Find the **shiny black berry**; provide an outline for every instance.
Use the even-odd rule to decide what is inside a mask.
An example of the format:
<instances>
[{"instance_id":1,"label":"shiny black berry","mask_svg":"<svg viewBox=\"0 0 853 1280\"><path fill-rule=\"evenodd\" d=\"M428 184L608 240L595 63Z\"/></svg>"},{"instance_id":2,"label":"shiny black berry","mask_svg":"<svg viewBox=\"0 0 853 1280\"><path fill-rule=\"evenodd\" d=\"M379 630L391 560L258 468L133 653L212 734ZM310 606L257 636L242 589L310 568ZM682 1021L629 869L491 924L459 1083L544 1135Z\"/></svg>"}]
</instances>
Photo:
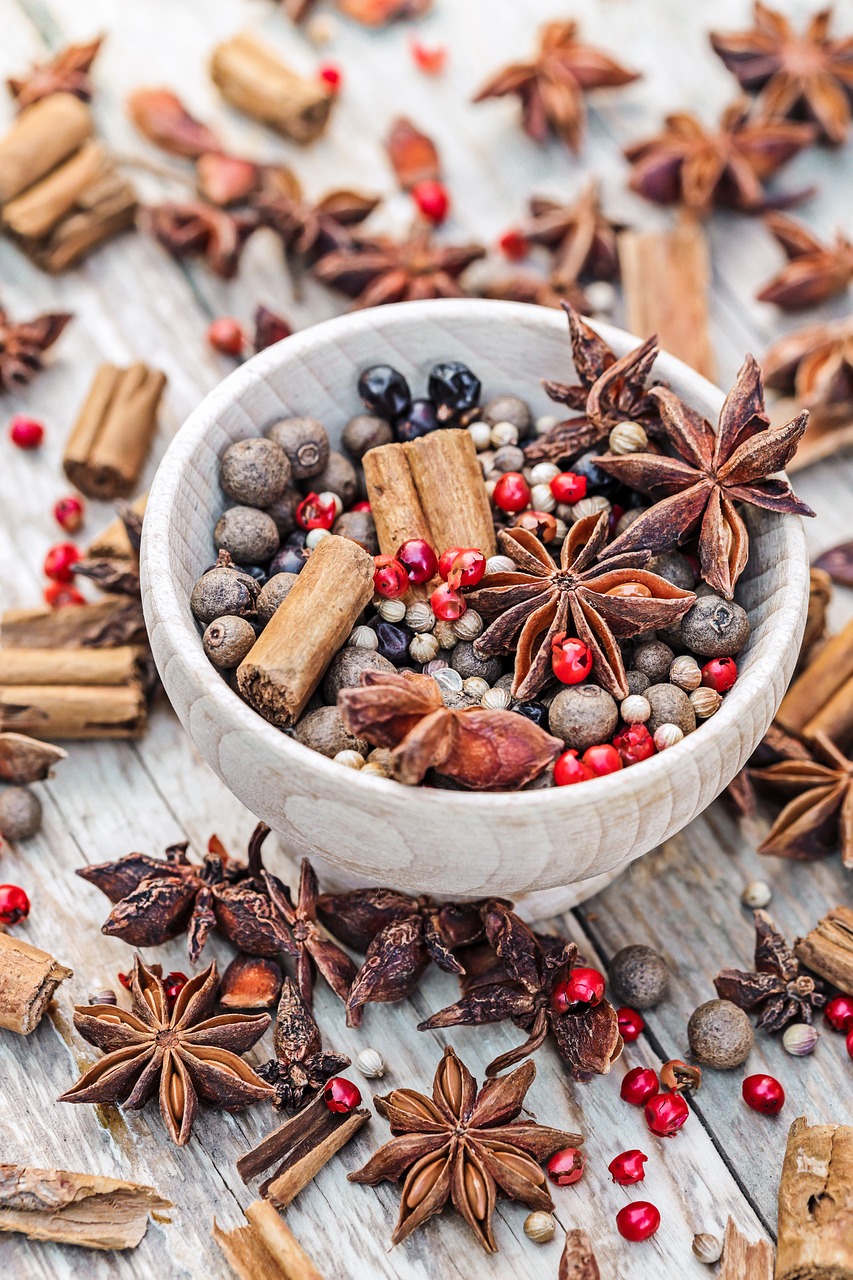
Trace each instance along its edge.
<instances>
[{"instance_id":1,"label":"shiny black berry","mask_svg":"<svg viewBox=\"0 0 853 1280\"><path fill-rule=\"evenodd\" d=\"M512 709L531 721L538 726L547 729L548 725L548 709L544 704L534 701L517 703Z\"/></svg>"},{"instance_id":2,"label":"shiny black berry","mask_svg":"<svg viewBox=\"0 0 853 1280\"><path fill-rule=\"evenodd\" d=\"M377 652L396 666L403 666L407 664L409 656L408 649L414 633L407 627L395 624L383 620L378 622L375 628L378 640Z\"/></svg>"},{"instance_id":3,"label":"shiny black berry","mask_svg":"<svg viewBox=\"0 0 853 1280\"><path fill-rule=\"evenodd\" d=\"M270 577L283 572L298 574L304 566L311 553L309 549L304 547L284 546L276 554L270 563L269 570Z\"/></svg>"},{"instance_id":4,"label":"shiny black berry","mask_svg":"<svg viewBox=\"0 0 853 1280\"><path fill-rule=\"evenodd\" d=\"M400 372L388 365L377 365L363 371L358 380L358 392L367 408L386 420L392 421L408 412L411 402L411 393L407 381Z\"/></svg>"},{"instance_id":5,"label":"shiny black berry","mask_svg":"<svg viewBox=\"0 0 853 1280\"><path fill-rule=\"evenodd\" d=\"M479 403L481 388L480 380L461 362L448 361L436 364L430 371L428 383L429 396L435 404L439 421L446 422L455 416L472 409Z\"/></svg>"},{"instance_id":6,"label":"shiny black berry","mask_svg":"<svg viewBox=\"0 0 853 1280\"><path fill-rule=\"evenodd\" d=\"M594 493L608 496L615 493L620 487L620 481L607 473L593 463L593 458L598 455L594 451L583 454L572 462L570 468L573 473L587 477L588 493Z\"/></svg>"},{"instance_id":7,"label":"shiny black berry","mask_svg":"<svg viewBox=\"0 0 853 1280\"><path fill-rule=\"evenodd\" d=\"M258 565L242 564L237 567L245 573L249 575L262 585L267 581L267 570Z\"/></svg>"},{"instance_id":8,"label":"shiny black berry","mask_svg":"<svg viewBox=\"0 0 853 1280\"><path fill-rule=\"evenodd\" d=\"M406 442L425 435L436 429L439 425L435 406L431 400L423 399L418 399L413 401L409 410L405 417L397 422L394 427L395 438L399 442Z\"/></svg>"},{"instance_id":9,"label":"shiny black berry","mask_svg":"<svg viewBox=\"0 0 853 1280\"><path fill-rule=\"evenodd\" d=\"M306 530L298 529L288 534L283 545L291 548L301 549L306 546L307 534Z\"/></svg>"}]
</instances>

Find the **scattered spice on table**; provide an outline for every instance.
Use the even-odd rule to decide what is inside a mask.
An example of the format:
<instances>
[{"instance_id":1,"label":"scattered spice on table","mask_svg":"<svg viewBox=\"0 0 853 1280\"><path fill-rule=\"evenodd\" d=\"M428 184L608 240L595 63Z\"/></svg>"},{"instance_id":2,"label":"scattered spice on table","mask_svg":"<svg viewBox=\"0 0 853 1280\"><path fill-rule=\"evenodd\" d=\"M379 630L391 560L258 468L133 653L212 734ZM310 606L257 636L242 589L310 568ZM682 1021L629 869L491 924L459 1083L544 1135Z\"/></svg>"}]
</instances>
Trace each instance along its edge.
<instances>
[{"instance_id":1,"label":"scattered spice on table","mask_svg":"<svg viewBox=\"0 0 853 1280\"><path fill-rule=\"evenodd\" d=\"M43 355L57 340L72 317L70 313L59 312L42 314L29 321L14 322L4 308L0 307L0 392L18 390L32 380L43 368Z\"/></svg>"},{"instance_id":2,"label":"scattered spice on table","mask_svg":"<svg viewBox=\"0 0 853 1280\"><path fill-rule=\"evenodd\" d=\"M276 1057L259 1068L257 1074L274 1088L274 1107L298 1111L313 1094L323 1089L329 1079L339 1074L351 1064L346 1055L323 1052L321 1032L311 1011L300 994L298 987L289 977L285 977L276 1016L273 1035L273 1045Z\"/></svg>"},{"instance_id":3,"label":"scattered spice on table","mask_svg":"<svg viewBox=\"0 0 853 1280\"><path fill-rule=\"evenodd\" d=\"M321 258L314 271L318 279L354 299L357 309L396 302L436 298L463 297L465 292L458 279L471 263L484 256L485 248L475 243L456 245L435 240L429 227L417 224L404 240L398 241L386 236L355 238L350 246L334 250Z\"/></svg>"},{"instance_id":4,"label":"scattered spice on table","mask_svg":"<svg viewBox=\"0 0 853 1280\"><path fill-rule=\"evenodd\" d=\"M759 849L759 853L800 860L822 858L840 846L844 866L853 867L853 762L822 733L810 738L810 759L785 760L762 769L751 769L751 777L774 793L792 796L778 816Z\"/></svg>"},{"instance_id":5,"label":"scattered spice on table","mask_svg":"<svg viewBox=\"0 0 853 1280\"><path fill-rule=\"evenodd\" d=\"M822 983L802 971L794 951L787 944L767 912L759 909L754 912L756 935L754 972L731 969L722 969L713 981L719 998L732 1002L746 1011L760 1010L756 1026L773 1034L793 1022L811 1024L815 1010L822 1008L826 1001Z\"/></svg>"},{"instance_id":6,"label":"scattered spice on table","mask_svg":"<svg viewBox=\"0 0 853 1280\"><path fill-rule=\"evenodd\" d=\"M838 294L845 293L853 279L853 243L839 231L833 242L826 245L804 225L781 213L770 213L765 218L765 224L784 251L788 262L757 294L758 300L772 303L784 310L796 310L814 306ZM853 74L853 55L851 55L851 74Z\"/></svg>"},{"instance_id":7,"label":"scattered spice on table","mask_svg":"<svg viewBox=\"0 0 853 1280\"><path fill-rule=\"evenodd\" d=\"M65 47L50 59L42 63L34 64L25 74L7 77L6 85L19 111L52 94L60 92L72 94L86 102L91 100L93 88L90 72L104 39L99 38L93 41Z\"/></svg>"}]
</instances>

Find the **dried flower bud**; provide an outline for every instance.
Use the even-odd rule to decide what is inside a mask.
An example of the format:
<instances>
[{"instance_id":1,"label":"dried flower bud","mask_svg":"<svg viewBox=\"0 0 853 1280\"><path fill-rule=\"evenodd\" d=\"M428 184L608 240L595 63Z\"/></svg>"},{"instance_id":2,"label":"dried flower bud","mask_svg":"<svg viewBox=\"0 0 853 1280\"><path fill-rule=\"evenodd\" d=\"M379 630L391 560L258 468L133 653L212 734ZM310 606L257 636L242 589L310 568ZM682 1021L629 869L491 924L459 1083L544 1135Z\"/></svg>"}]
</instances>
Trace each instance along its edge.
<instances>
[{"instance_id":1,"label":"dried flower bud","mask_svg":"<svg viewBox=\"0 0 853 1280\"><path fill-rule=\"evenodd\" d=\"M630 695L620 703L620 714L626 724L632 724L643 723L648 720L651 714L651 704L642 694Z\"/></svg>"},{"instance_id":2,"label":"dried flower bud","mask_svg":"<svg viewBox=\"0 0 853 1280\"><path fill-rule=\"evenodd\" d=\"M529 1214L524 1222L524 1233L534 1242L540 1244L549 1242L554 1236L556 1228L556 1220L550 1213L543 1211L534 1211Z\"/></svg>"},{"instance_id":3,"label":"dried flower bud","mask_svg":"<svg viewBox=\"0 0 853 1280\"><path fill-rule=\"evenodd\" d=\"M531 490L531 497L530 502L533 509L547 513L553 512L557 504L553 494L548 484L534 484Z\"/></svg>"},{"instance_id":4,"label":"dried flower bud","mask_svg":"<svg viewBox=\"0 0 853 1280\"><path fill-rule=\"evenodd\" d=\"M609 446L610 452L618 456L643 451L648 447L648 437L643 427L638 423L626 420L617 424L611 431L609 437Z\"/></svg>"},{"instance_id":5,"label":"dried flower bud","mask_svg":"<svg viewBox=\"0 0 853 1280\"><path fill-rule=\"evenodd\" d=\"M492 687L482 694L481 705L485 708L491 710L505 710L510 707L512 700L509 690L498 687Z\"/></svg>"},{"instance_id":6,"label":"dried flower bud","mask_svg":"<svg viewBox=\"0 0 853 1280\"><path fill-rule=\"evenodd\" d=\"M402 621L405 617L406 611L406 606L401 599L383 599L376 601L376 607L378 612L384 621L395 623Z\"/></svg>"},{"instance_id":7,"label":"dried flower bud","mask_svg":"<svg viewBox=\"0 0 853 1280\"><path fill-rule=\"evenodd\" d=\"M482 633L484 626L482 617L475 610L468 608L462 616L451 623L452 630L457 639L472 641Z\"/></svg>"},{"instance_id":8,"label":"dried flower bud","mask_svg":"<svg viewBox=\"0 0 853 1280\"><path fill-rule=\"evenodd\" d=\"M743 905L752 909L760 909L765 907L770 903L772 896L772 891L769 885L761 881L752 881L745 886L741 894L741 901Z\"/></svg>"},{"instance_id":9,"label":"dried flower bud","mask_svg":"<svg viewBox=\"0 0 853 1280\"><path fill-rule=\"evenodd\" d=\"M814 1027L804 1023L796 1023L787 1027L782 1038L783 1047L788 1053L794 1056L806 1056L812 1053L819 1038L819 1033Z\"/></svg>"},{"instance_id":10,"label":"dried flower bud","mask_svg":"<svg viewBox=\"0 0 853 1280\"><path fill-rule=\"evenodd\" d=\"M682 655L674 659L669 669L669 681L689 694L701 686L702 676L701 667L691 655Z\"/></svg>"},{"instance_id":11,"label":"dried flower bud","mask_svg":"<svg viewBox=\"0 0 853 1280\"><path fill-rule=\"evenodd\" d=\"M694 1236L692 1246L692 1252L699 1261L709 1266L714 1264L720 1259L723 1249L722 1241L716 1236L705 1233L701 1233Z\"/></svg>"},{"instance_id":12,"label":"dried flower bud","mask_svg":"<svg viewBox=\"0 0 853 1280\"><path fill-rule=\"evenodd\" d=\"M665 723L658 726L653 736L655 746L658 751L663 751L675 745L679 742L683 740L684 736L683 730L678 726L670 723Z\"/></svg>"},{"instance_id":13,"label":"dried flower bud","mask_svg":"<svg viewBox=\"0 0 853 1280\"><path fill-rule=\"evenodd\" d=\"M355 1062L356 1067L362 1075L369 1079L384 1077L386 1066L383 1056L376 1050L368 1047L360 1051L357 1056Z\"/></svg>"},{"instance_id":14,"label":"dried flower bud","mask_svg":"<svg viewBox=\"0 0 853 1280\"><path fill-rule=\"evenodd\" d=\"M670 1060L660 1069L659 1076L662 1085L674 1092L686 1092L693 1093L698 1092L701 1084L702 1072L698 1066L687 1064L680 1060Z\"/></svg>"},{"instance_id":15,"label":"dried flower bud","mask_svg":"<svg viewBox=\"0 0 853 1280\"><path fill-rule=\"evenodd\" d=\"M475 698L482 703L483 696L489 691L491 687L488 681L478 676L473 676L463 680L463 691L467 696Z\"/></svg>"},{"instance_id":16,"label":"dried flower bud","mask_svg":"<svg viewBox=\"0 0 853 1280\"><path fill-rule=\"evenodd\" d=\"M376 631L372 628L366 625L361 625L354 628L347 640L346 644L350 647L372 650L377 650L379 641Z\"/></svg>"},{"instance_id":17,"label":"dried flower bud","mask_svg":"<svg viewBox=\"0 0 853 1280\"><path fill-rule=\"evenodd\" d=\"M333 758L338 763L352 769L361 770L365 764L365 760L359 752L351 749L346 749L337 753Z\"/></svg>"},{"instance_id":18,"label":"dried flower bud","mask_svg":"<svg viewBox=\"0 0 853 1280\"><path fill-rule=\"evenodd\" d=\"M611 510L611 503L601 495L594 495L583 498L578 502L568 508L572 521L576 522L588 516L598 515Z\"/></svg>"},{"instance_id":19,"label":"dried flower bud","mask_svg":"<svg viewBox=\"0 0 853 1280\"><path fill-rule=\"evenodd\" d=\"M422 665L435 659L438 655L440 647L439 642L435 635L428 632L414 635L409 645L409 653L413 661Z\"/></svg>"},{"instance_id":20,"label":"dried flower bud","mask_svg":"<svg viewBox=\"0 0 853 1280\"><path fill-rule=\"evenodd\" d=\"M717 712L722 704L722 698L720 694L708 687L700 687L689 693L689 699L697 718L702 719L709 718Z\"/></svg>"},{"instance_id":21,"label":"dried flower bud","mask_svg":"<svg viewBox=\"0 0 853 1280\"><path fill-rule=\"evenodd\" d=\"M432 631L436 623L436 618L429 604L424 601L416 601L407 607L405 614L405 623L414 633L420 633Z\"/></svg>"}]
</instances>

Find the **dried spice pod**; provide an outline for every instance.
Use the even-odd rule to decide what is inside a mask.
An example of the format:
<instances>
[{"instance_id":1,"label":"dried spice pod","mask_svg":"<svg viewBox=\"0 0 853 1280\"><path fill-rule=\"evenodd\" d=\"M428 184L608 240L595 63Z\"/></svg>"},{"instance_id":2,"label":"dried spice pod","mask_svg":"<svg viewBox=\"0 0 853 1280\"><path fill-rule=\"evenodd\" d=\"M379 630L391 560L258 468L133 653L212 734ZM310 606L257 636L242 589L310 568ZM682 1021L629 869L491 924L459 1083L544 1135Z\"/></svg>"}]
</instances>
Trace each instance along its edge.
<instances>
[{"instance_id":1,"label":"dried spice pod","mask_svg":"<svg viewBox=\"0 0 853 1280\"><path fill-rule=\"evenodd\" d=\"M750 778L774 792L793 797L782 810L759 848L760 853L799 860L811 860L823 857L840 847L844 866L853 867L853 815L851 809L853 790L853 762L824 735L818 733L812 740L810 758L786 760L762 769L750 769Z\"/></svg>"},{"instance_id":2,"label":"dried spice pod","mask_svg":"<svg viewBox=\"0 0 853 1280\"><path fill-rule=\"evenodd\" d=\"M213 51L210 66L212 79L228 103L234 108L271 127L294 142L305 145L316 140L326 129L335 100L322 81L307 79L288 68L270 48L247 33L242 33L216 46Z\"/></svg>"},{"instance_id":3,"label":"dried spice pod","mask_svg":"<svg viewBox=\"0 0 853 1280\"><path fill-rule=\"evenodd\" d=\"M350 1065L350 1059L344 1055L324 1052L322 1048L322 1036L316 1021L294 982L286 977L283 981L274 1029L273 1041L276 1058L258 1068L258 1075L273 1087L275 1094L273 1105L280 1109L298 1110L333 1077L339 1074Z\"/></svg>"},{"instance_id":4,"label":"dried spice pod","mask_svg":"<svg viewBox=\"0 0 853 1280\"><path fill-rule=\"evenodd\" d=\"M410 191L422 182L440 180L441 166L437 147L431 138L420 130L407 117L398 117L392 122L386 142L386 149L397 180L403 190Z\"/></svg>"},{"instance_id":5,"label":"dried spice pod","mask_svg":"<svg viewBox=\"0 0 853 1280\"><path fill-rule=\"evenodd\" d=\"M853 991L853 910L844 906L837 906L828 912L806 936L795 943L795 955L800 962L842 991Z\"/></svg>"},{"instance_id":6,"label":"dried spice pod","mask_svg":"<svg viewBox=\"0 0 853 1280\"><path fill-rule=\"evenodd\" d=\"M811 1024L815 1011L827 1002L822 983L801 971L799 962L794 952L786 943L768 913L759 909L754 912L756 933L755 954L755 972L727 969L721 970L713 981L719 999L729 1000L745 1011L761 1010L756 1026L773 1034L793 1021Z\"/></svg>"},{"instance_id":7,"label":"dried spice pod","mask_svg":"<svg viewBox=\"0 0 853 1280\"><path fill-rule=\"evenodd\" d=\"M257 1199L244 1210L248 1225L223 1231L214 1218L212 1238L219 1247L238 1280L257 1280L261 1275L267 1280L287 1280L296 1275L301 1280L323 1280L321 1274L273 1205L267 1201Z\"/></svg>"},{"instance_id":8,"label":"dried spice pod","mask_svg":"<svg viewBox=\"0 0 853 1280\"><path fill-rule=\"evenodd\" d=\"M367 219L380 202L377 197L344 189L333 190L314 203L303 198L299 190L287 191L272 189L266 183L251 201L263 223L278 234L287 252L297 255L312 264L334 250L350 249L356 242L355 228Z\"/></svg>"},{"instance_id":9,"label":"dried spice pod","mask_svg":"<svg viewBox=\"0 0 853 1280\"><path fill-rule=\"evenodd\" d=\"M96 374L65 447L63 465L67 478L90 498L107 499L127 496L136 485L156 431L158 410L166 381L165 374L138 361L124 370L110 364L102 365Z\"/></svg>"},{"instance_id":10,"label":"dried spice pod","mask_svg":"<svg viewBox=\"0 0 853 1280\"><path fill-rule=\"evenodd\" d=\"M403 241L396 241L387 236L354 239L350 246L330 252L317 263L315 273L319 280L353 298L357 309L397 302L439 298L462 297L466 294L458 279L471 263L485 256L484 246L474 243L455 245L435 241L429 228L417 225Z\"/></svg>"},{"instance_id":11,"label":"dried spice pod","mask_svg":"<svg viewBox=\"0 0 853 1280\"><path fill-rule=\"evenodd\" d=\"M788 260L786 264L756 295L758 300L771 303L785 310L796 310L813 306L847 290L853 277L853 243L839 231L833 244L826 245L803 225L781 213L770 213L763 221L785 253Z\"/></svg>"},{"instance_id":12,"label":"dried spice pod","mask_svg":"<svg viewBox=\"0 0 853 1280\"><path fill-rule=\"evenodd\" d=\"M165 88L141 88L135 90L128 96L126 104L128 114L137 128L148 140L169 153L189 159L197 159L206 152L219 152L222 144L214 131L193 117L175 93Z\"/></svg>"},{"instance_id":13,"label":"dried spice pod","mask_svg":"<svg viewBox=\"0 0 853 1280\"><path fill-rule=\"evenodd\" d=\"M265 1010L274 1006L278 1000L281 992L283 977L280 965L271 958L240 954L232 960L223 974L220 986L219 1003L222 1008L229 1010L258 1009Z\"/></svg>"},{"instance_id":14,"label":"dried spice pod","mask_svg":"<svg viewBox=\"0 0 853 1280\"><path fill-rule=\"evenodd\" d=\"M258 221L254 214L233 214L200 201L181 202L166 202L149 207L145 212L145 219L150 230L167 251L177 259L194 256L200 256L214 273L223 279L231 279L236 273L245 242L257 227Z\"/></svg>"},{"instance_id":15,"label":"dried spice pod","mask_svg":"<svg viewBox=\"0 0 853 1280\"><path fill-rule=\"evenodd\" d=\"M35 65L23 76L8 76L6 84L19 112L34 103L57 93L68 93L87 103L92 97L92 85L90 71L103 42L103 36L93 41L65 47L49 60Z\"/></svg>"},{"instance_id":16,"label":"dried spice pod","mask_svg":"<svg viewBox=\"0 0 853 1280\"><path fill-rule=\"evenodd\" d=\"M13 322L6 311L0 305L0 392L18 390L30 382L43 367L43 355L57 340L72 317L71 313L46 313L25 322Z\"/></svg>"}]
</instances>

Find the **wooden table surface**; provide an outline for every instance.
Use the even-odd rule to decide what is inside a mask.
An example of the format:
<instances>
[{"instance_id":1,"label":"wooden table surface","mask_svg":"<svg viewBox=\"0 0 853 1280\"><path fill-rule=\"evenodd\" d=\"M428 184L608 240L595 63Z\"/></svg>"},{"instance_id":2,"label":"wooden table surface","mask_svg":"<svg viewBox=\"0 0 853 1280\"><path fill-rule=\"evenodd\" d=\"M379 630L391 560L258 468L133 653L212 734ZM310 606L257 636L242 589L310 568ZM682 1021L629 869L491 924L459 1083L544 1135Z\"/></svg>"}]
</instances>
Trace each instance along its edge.
<instances>
[{"instance_id":1,"label":"wooden table surface","mask_svg":"<svg viewBox=\"0 0 853 1280\"><path fill-rule=\"evenodd\" d=\"M667 0L439 0L418 34L450 48L450 67L439 81L415 73L407 49L411 26L373 34L343 20L321 54L292 29L271 0L0 0L0 76L70 41L110 35L95 69L97 129L122 154L161 159L137 137L123 113L123 97L134 85L168 85L223 131L231 150L292 161L311 194L346 185L387 194L386 226L404 228L410 204L395 192L380 143L391 117L403 110L434 134L441 147L456 213L445 234L491 242L519 215L530 192L570 196L590 170L602 175L607 209L636 225L662 225L666 217L626 193L620 144L651 132L665 110L690 108L709 118L733 95L733 82L708 48L706 30L748 26L748 0L674 5ZM579 1186L555 1192L558 1223L588 1230L604 1276L650 1280L708 1274L689 1252L694 1231L721 1232L729 1213L750 1235L774 1234L779 1173L788 1124L800 1113L815 1121L850 1122L853 1069L840 1037L825 1033L811 1058L788 1058L779 1041L760 1034L747 1068L779 1076L789 1099L780 1118L758 1117L740 1101L741 1071L707 1074L687 1127L672 1141L652 1139L639 1112L618 1100L619 1079L628 1067L686 1055L686 1020L695 1006L714 995L711 978L724 965L749 965L754 934L738 896L745 882L760 876L773 885L772 913L788 938L805 932L827 908L851 895L837 857L810 866L762 859L755 854L756 832L743 830L720 801L680 836L637 863L604 892L555 925L601 963L629 941L658 946L673 970L672 996L648 1015L648 1029L607 1078L575 1086L548 1049L537 1054L538 1076L527 1102L540 1118L586 1134L589 1170ZM73 874L75 867L186 838L200 851L213 830L239 852L254 822L199 759L167 706L161 703L140 743L76 745L41 794L46 807L43 833L25 846L3 849L2 878L25 886L34 906L22 935L75 968L41 1027L26 1040L7 1033L0 1040L0 1159L150 1181L175 1203L171 1225L153 1225L135 1253L85 1254L8 1235L0 1239L0 1272L13 1277L225 1277L229 1271L210 1237L213 1215L226 1229L238 1224L253 1194L237 1177L234 1160L271 1126L265 1106L231 1117L203 1109L187 1148L169 1145L155 1105L135 1115L55 1102L93 1055L71 1028L72 1009L131 963L126 945L100 935L106 900ZM6 244L0 245L2 300L15 317L67 307L76 317L49 360L49 369L22 398L5 397L1 417L23 409L47 421L48 442L37 456L2 446L0 545L2 604L32 605L40 596L42 555L56 537L49 510L66 488L59 465L63 440L98 362L142 358L168 372L169 384L156 457L196 402L230 369L203 340L209 319L224 312L248 321L258 301L274 306L301 328L340 309L340 301L309 280L296 298L276 241L263 232L250 243L238 281L224 285L198 265L178 266L144 235L129 236L96 254L82 270L50 280ZM461 1220L450 1212L389 1253L398 1191L351 1186L345 1179L388 1135L376 1117L292 1204L286 1219L329 1280L556 1276L561 1239L538 1248L523 1235L524 1208L501 1200L496 1231L501 1253L482 1257ZM519 131L512 103L468 104L485 75L531 47L538 22L568 13L582 18L584 34L645 73L642 82L596 102L583 155L576 160L556 144L539 150ZM325 56L343 64L347 86L328 138L301 152L223 107L206 76L206 57L213 43L245 26L257 28L296 65L309 69ZM368 1010L360 1033L348 1031L328 989L319 991L318 1010L330 1046L354 1055L365 1044L382 1049L389 1069L377 1092L402 1084L425 1088L448 1039L475 1071L519 1038L512 1026L422 1036L415 1023L456 996L453 980L433 973L407 1003ZM728 386L746 350L761 354L770 340L796 324L753 300L756 289L779 266L779 254L758 221L719 215L708 225L714 258L713 331L721 382ZM853 534L853 461L838 457L797 476L797 489L819 512L807 531L813 553ZM802 215L824 235L849 220L851 153L811 151L788 170L788 184L821 186ZM649 1197L664 1220L652 1243L632 1247L617 1237L613 1216L625 1202ZM649 1154L646 1181L636 1193L612 1185L605 1166L617 1152L640 1145ZM183 946L179 941L148 955L170 969L187 967ZM146 198L182 193L146 175L139 181ZM836 627L850 611L850 595L840 591L832 608ZM853 28L853 0L837 4L838 28ZM92 507L86 532L95 532L111 513ZM779 2L801 22L809 5ZM228 948L214 940L208 953L227 963ZM842 315L844 300L823 310Z\"/></svg>"}]
</instances>

